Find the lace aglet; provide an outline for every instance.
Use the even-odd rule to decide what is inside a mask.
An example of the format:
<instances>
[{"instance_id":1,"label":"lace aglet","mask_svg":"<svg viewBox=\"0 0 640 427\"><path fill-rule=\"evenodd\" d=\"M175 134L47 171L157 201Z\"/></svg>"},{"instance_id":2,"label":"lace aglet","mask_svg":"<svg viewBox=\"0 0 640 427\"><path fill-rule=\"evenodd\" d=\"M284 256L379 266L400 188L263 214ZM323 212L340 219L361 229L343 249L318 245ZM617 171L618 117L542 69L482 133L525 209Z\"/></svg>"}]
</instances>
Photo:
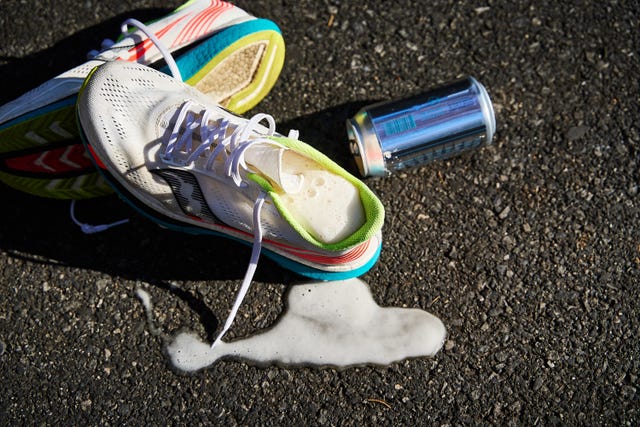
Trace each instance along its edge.
<instances>
[{"instance_id":1,"label":"lace aglet","mask_svg":"<svg viewBox=\"0 0 640 427\"><path fill-rule=\"evenodd\" d=\"M221 336L220 336L216 338L216 339L212 344L210 348L213 350L216 346L217 347L222 340L221 341Z\"/></svg>"},{"instance_id":2,"label":"lace aglet","mask_svg":"<svg viewBox=\"0 0 640 427\"><path fill-rule=\"evenodd\" d=\"M88 234L92 234L101 232L113 227L121 225L129 222L128 218L114 222L109 224L105 224L93 225L85 223L78 221L75 215L75 206L76 200L72 200L70 206L70 215L73 222L80 228L83 233Z\"/></svg>"},{"instance_id":3,"label":"lace aglet","mask_svg":"<svg viewBox=\"0 0 640 427\"><path fill-rule=\"evenodd\" d=\"M102 232L110 228L124 224L130 221L129 219L125 219L112 223L106 224L93 225L84 223L79 224L81 231L86 234L93 234L97 233Z\"/></svg>"}]
</instances>

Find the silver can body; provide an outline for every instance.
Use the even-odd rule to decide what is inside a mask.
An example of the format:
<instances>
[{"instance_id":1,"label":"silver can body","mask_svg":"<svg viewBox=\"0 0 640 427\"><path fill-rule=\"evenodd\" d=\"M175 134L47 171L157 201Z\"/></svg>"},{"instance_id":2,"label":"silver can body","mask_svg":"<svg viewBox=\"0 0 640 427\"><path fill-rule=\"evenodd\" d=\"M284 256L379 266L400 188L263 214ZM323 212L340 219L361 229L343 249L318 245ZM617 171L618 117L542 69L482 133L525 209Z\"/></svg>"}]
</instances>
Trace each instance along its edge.
<instances>
[{"instance_id":1,"label":"silver can body","mask_svg":"<svg viewBox=\"0 0 640 427\"><path fill-rule=\"evenodd\" d=\"M350 142L350 149L363 176L385 176L402 169L426 164L436 160L445 159L477 147L491 143L496 127L494 111L487 90L474 78L468 77L408 98L394 101L378 103L361 109L355 116L347 121L347 132Z\"/></svg>"}]
</instances>

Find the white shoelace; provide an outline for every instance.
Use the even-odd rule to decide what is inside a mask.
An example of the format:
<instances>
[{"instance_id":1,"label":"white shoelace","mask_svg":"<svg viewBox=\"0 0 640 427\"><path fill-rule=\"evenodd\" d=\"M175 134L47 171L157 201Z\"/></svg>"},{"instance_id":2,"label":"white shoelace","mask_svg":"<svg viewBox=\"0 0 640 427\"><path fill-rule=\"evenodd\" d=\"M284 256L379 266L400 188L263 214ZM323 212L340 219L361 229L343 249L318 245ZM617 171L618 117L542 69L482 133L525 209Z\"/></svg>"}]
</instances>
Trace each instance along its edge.
<instances>
[{"instance_id":1,"label":"white shoelace","mask_svg":"<svg viewBox=\"0 0 640 427\"><path fill-rule=\"evenodd\" d=\"M70 214L71 218L75 224L79 227L83 233L87 234L91 234L101 232L113 227L127 223L130 219L123 219L112 223L106 224L93 225L81 222L77 220L75 213L75 208L76 200L72 200L70 207Z\"/></svg>"},{"instance_id":2,"label":"white shoelace","mask_svg":"<svg viewBox=\"0 0 640 427\"><path fill-rule=\"evenodd\" d=\"M143 32L153 43L159 51L165 60L170 71L173 77L181 81L183 80L178 67L172 55L160 41L148 26L135 19L131 18L124 21L121 26L121 34L125 36L129 35L129 25ZM102 53L113 50L116 42L110 39L104 39L101 44L101 51L95 50L90 51L87 55L88 59L94 59L99 58ZM118 49L128 49L134 46L123 46Z\"/></svg>"},{"instance_id":3,"label":"white shoelace","mask_svg":"<svg viewBox=\"0 0 640 427\"><path fill-rule=\"evenodd\" d=\"M222 118L215 126L209 125L211 114L211 110L205 110L200 119L190 110L192 103L188 101L182 106L171 134L164 145L163 160L168 163L186 167L201 157L207 157L203 167L207 170L213 170L213 166L216 160L220 158L224 159L222 170L225 175L233 180L234 184L239 187L246 187L247 183L243 181L242 172L248 170L244 157L247 150L252 146L258 144L266 144L282 148L283 146L268 138L275 133L275 121L272 116L265 114L255 114L245 125L237 127L227 136L231 124ZM256 199L253 210L253 231L254 237L251 258L242 283L230 312L221 331L210 348L214 348L218 344L231 326L244 299L250 287L256 270L262 247L262 240L261 211L266 195L265 191L261 191ZM268 124L267 132L261 137L250 138L261 122L266 120ZM193 134L199 127L201 142L197 147L193 147ZM297 131L292 131L289 135L297 138Z\"/></svg>"},{"instance_id":4,"label":"white shoelace","mask_svg":"<svg viewBox=\"0 0 640 427\"><path fill-rule=\"evenodd\" d=\"M179 69L172 55L153 33L149 27L135 19L126 19L121 26L121 31L124 36L129 35L129 26L134 27L141 31L152 41L164 58L173 77L181 81L182 79ZM75 215L75 200L72 200L70 208L70 214L73 221L81 230L84 234L91 234L101 232L113 227L127 223L130 220L124 219L108 224L100 224L96 225L80 222ZM101 45L102 51L93 50L88 53L88 58L93 59L97 58L104 52L114 49L115 41L108 39L104 39ZM126 46L127 49L133 46Z\"/></svg>"},{"instance_id":5,"label":"white shoelace","mask_svg":"<svg viewBox=\"0 0 640 427\"><path fill-rule=\"evenodd\" d=\"M244 276L243 281L237 295L231 310L228 315L222 330L214 341L211 346L212 350L218 344L231 326L244 299L250 287L256 270L260 255L262 246L262 227L260 221L260 216L262 207L266 194L261 192L255 202L253 214L253 224L254 238L250 261Z\"/></svg>"}]
</instances>

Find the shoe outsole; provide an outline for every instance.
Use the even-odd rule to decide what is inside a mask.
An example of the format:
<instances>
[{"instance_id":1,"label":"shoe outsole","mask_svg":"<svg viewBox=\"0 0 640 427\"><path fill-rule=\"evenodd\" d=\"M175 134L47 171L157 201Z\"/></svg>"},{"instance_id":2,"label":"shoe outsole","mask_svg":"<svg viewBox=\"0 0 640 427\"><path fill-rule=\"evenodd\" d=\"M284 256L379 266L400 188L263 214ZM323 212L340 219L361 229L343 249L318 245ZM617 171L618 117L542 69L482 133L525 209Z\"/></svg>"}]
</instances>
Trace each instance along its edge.
<instances>
[{"instance_id":1,"label":"shoe outsole","mask_svg":"<svg viewBox=\"0 0 640 427\"><path fill-rule=\"evenodd\" d=\"M75 104L78 96L72 96L24 115L0 126L0 180L18 190L42 197L61 199L84 199L112 194L113 190L98 173L89 160L72 162L56 174L47 175L46 166L35 164L31 167L15 168L13 164L26 164L18 158L25 156L22 150L37 148L42 154L41 163L46 161L47 150L61 146L81 144L75 117ZM175 58L185 82L196 87L210 76L222 64L243 48L259 45L266 49L247 85L224 100L225 108L240 114L252 108L266 96L276 83L284 63L285 45L281 32L274 22L264 19L254 19L225 29Z\"/></svg>"}]
</instances>

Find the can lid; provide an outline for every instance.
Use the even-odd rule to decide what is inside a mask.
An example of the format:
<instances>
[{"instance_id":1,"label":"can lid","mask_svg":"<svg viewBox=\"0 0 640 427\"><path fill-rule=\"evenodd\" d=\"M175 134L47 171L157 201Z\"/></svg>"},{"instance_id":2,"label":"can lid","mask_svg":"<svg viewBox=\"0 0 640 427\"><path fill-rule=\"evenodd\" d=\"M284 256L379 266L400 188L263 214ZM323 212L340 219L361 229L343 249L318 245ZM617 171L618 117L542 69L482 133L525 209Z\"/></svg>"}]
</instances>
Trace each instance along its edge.
<instances>
[{"instance_id":1,"label":"can lid","mask_svg":"<svg viewBox=\"0 0 640 427\"><path fill-rule=\"evenodd\" d=\"M496 128L496 120L494 110L488 93L485 87L474 78L473 77L469 77L479 90L479 101L482 112L485 120L484 120L486 127L486 137L487 139L486 144L491 144Z\"/></svg>"},{"instance_id":2,"label":"can lid","mask_svg":"<svg viewBox=\"0 0 640 427\"><path fill-rule=\"evenodd\" d=\"M371 124L367 125L368 118L366 112L360 111L352 118L347 120L346 124L347 134L349 141L349 148L359 170L362 176L386 176L390 173L386 170L382 151L376 135L371 129Z\"/></svg>"}]
</instances>

